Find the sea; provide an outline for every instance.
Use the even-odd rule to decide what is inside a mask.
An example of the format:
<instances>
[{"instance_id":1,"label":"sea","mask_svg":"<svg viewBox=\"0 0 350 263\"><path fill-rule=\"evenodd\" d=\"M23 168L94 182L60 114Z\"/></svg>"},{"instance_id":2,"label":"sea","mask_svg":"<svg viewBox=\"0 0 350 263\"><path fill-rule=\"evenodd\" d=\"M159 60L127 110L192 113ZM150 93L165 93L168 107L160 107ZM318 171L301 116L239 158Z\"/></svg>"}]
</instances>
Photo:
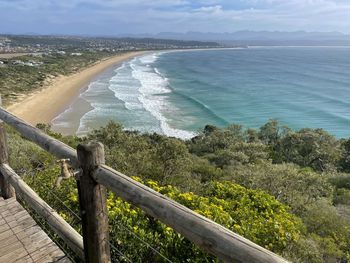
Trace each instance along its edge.
<instances>
[{"instance_id":1,"label":"sea","mask_svg":"<svg viewBox=\"0 0 350 263\"><path fill-rule=\"evenodd\" d=\"M338 138L348 138L350 134L350 47L251 47L247 48L148 52L107 70L92 81L88 86L83 88L79 97L63 112L52 121L53 130L66 134L84 135L90 131L105 125L110 121L120 122L125 129L151 133L152 132L187 139L196 135L208 124L224 127L230 124L240 124L247 128L258 128L271 119L276 119L282 124L296 130L303 128L322 128Z\"/></svg>"}]
</instances>

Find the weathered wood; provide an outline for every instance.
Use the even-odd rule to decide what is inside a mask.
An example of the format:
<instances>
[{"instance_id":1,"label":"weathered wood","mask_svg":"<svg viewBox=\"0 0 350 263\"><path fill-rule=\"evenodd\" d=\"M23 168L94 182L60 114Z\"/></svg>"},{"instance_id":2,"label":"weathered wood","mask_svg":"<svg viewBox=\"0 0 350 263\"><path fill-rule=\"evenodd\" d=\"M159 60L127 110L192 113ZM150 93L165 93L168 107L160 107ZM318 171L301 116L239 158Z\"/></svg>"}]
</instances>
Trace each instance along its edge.
<instances>
[{"instance_id":1,"label":"weathered wood","mask_svg":"<svg viewBox=\"0 0 350 263\"><path fill-rule=\"evenodd\" d=\"M7 137L5 127L5 123L2 121L0 121L0 162L3 163L8 163L8 154Z\"/></svg>"},{"instance_id":2,"label":"weathered wood","mask_svg":"<svg viewBox=\"0 0 350 263\"><path fill-rule=\"evenodd\" d=\"M79 166L77 157L76 150L57 140L49 136L43 132L39 129L34 127L10 113L4 109L0 107L0 120L2 120L6 123L11 126L23 135L24 137L33 142L45 150L54 155L58 158L61 159L67 158L70 159L70 164L75 168Z\"/></svg>"},{"instance_id":3,"label":"weathered wood","mask_svg":"<svg viewBox=\"0 0 350 263\"><path fill-rule=\"evenodd\" d=\"M93 172L100 164L104 164L105 160L104 155L104 149L102 143L93 142L83 145L78 145L77 150L78 157L82 171L82 173L78 181L79 199L82 217L82 224L85 253L85 261L88 263L98 263L111 262L110 253L109 237L108 216L106 197L106 190L104 186L96 182L92 177Z\"/></svg>"},{"instance_id":4,"label":"weathered wood","mask_svg":"<svg viewBox=\"0 0 350 263\"><path fill-rule=\"evenodd\" d=\"M5 164L0 164L0 171L5 177L14 187L19 195L41 216L46 219L47 222L51 227L67 244L76 254L82 258L84 254L83 250L83 240L79 233L68 224L63 218L59 216L57 212L53 209L32 190L13 170L9 165Z\"/></svg>"},{"instance_id":5,"label":"weathered wood","mask_svg":"<svg viewBox=\"0 0 350 263\"><path fill-rule=\"evenodd\" d=\"M0 120L0 163L8 163L8 156L7 137L4 122ZM6 199L10 198L15 197L15 191L14 189L5 177L0 173L0 185L1 195Z\"/></svg>"},{"instance_id":6,"label":"weathered wood","mask_svg":"<svg viewBox=\"0 0 350 263\"><path fill-rule=\"evenodd\" d=\"M0 236L7 238L5 239L1 239L0 244L0 262L12 263L13 262L55 262L64 259L68 262L70 262L59 248L36 223L19 203L13 198L0 201L0 204L2 208L0 212L0 220L5 221L7 228L2 231L0 229Z\"/></svg>"},{"instance_id":7,"label":"weathered wood","mask_svg":"<svg viewBox=\"0 0 350 263\"><path fill-rule=\"evenodd\" d=\"M180 204L168 198L123 174L114 170L107 166L101 165L93 174L94 179L99 183L105 185L123 199L140 208L148 214L158 219L199 246L199 247L208 252L227 262L262 262L266 263L281 262L288 262L275 254L261 247L247 239L200 215Z\"/></svg>"},{"instance_id":8,"label":"weathered wood","mask_svg":"<svg viewBox=\"0 0 350 263\"><path fill-rule=\"evenodd\" d=\"M127 201L140 208L148 214L158 219L198 245L202 249L210 253L227 262L286 262L286 260L248 240L232 232L225 228L179 204L126 176L104 165L100 165L93 174L95 181L106 186L126 201ZM73 167L77 168L79 164L76 153L72 149L61 142L50 137L11 114L4 109L0 109L0 118L13 127L28 139L34 142L47 151L59 158L69 158Z\"/></svg>"}]
</instances>

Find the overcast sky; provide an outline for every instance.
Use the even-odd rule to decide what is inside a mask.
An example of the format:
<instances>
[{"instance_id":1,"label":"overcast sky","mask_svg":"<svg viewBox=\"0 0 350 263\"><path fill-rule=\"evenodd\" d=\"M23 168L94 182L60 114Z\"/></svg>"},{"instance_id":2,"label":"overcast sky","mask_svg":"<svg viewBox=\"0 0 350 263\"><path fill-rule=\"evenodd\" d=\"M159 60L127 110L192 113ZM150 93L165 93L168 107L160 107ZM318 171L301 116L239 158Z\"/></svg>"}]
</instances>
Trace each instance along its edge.
<instances>
[{"instance_id":1,"label":"overcast sky","mask_svg":"<svg viewBox=\"0 0 350 263\"><path fill-rule=\"evenodd\" d=\"M204 32L232 32L240 30L264 30L295 31L299 30L312 31L337 31L350 34L350 0L201 0L197 1L185 0L0 0L0 33L25 33L113 35L131 33L135 34L142 33L177 32L197 31Z\"/></svg>"}]
</instances>

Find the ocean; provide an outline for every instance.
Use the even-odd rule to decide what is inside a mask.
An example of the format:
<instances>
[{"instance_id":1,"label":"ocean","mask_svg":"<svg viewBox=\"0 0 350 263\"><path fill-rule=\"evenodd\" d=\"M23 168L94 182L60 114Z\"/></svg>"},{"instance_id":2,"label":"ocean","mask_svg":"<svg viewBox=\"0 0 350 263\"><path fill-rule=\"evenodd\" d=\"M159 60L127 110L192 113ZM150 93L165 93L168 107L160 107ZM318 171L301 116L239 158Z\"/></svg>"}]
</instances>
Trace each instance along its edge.
<instances>
[{"instance_id":1,"label":"ocean","mask_svg":"<svg viewBox=\"0 0 350 263\"><path fill-rule=\"evenodd\" d=\"M344 47L255 47L243 49L204 50L183 51L153 52L129 60L106 71L95 79L85 88L71 106L52 121L52 129L67 135L72 132L82 136L91 130L105 125L111 120L119 122L127 129L145 132L155 132L186 139L193 137L208 124L224 127L233 123L240 124L245 127L258 128L271 119L276 119L282 124L297 130L304 127L315 128L322 128L339 138L350 136L350 48Z\"/></svg>"}]
</instances>

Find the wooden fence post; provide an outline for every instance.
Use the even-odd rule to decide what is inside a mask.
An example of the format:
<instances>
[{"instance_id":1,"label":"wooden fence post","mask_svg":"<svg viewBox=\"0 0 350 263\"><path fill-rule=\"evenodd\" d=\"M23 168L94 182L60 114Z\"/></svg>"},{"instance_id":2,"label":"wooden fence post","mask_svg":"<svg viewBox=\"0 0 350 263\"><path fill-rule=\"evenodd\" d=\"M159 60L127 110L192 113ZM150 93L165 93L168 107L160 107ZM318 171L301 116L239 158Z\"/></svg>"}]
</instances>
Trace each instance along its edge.
<instances>
[{"instance_id":1,"label":"wooden fence post","mask_svg":"<svg viewBox=\"0 0 350 263\"><path fill-rule=\"evenodd\" d=\"M92 177L92 174L97 167L105 162L104 155L104 149L103 144L96 142L89 142L91 143L78 145L77 150L78 159L82 170L82 174L78 181L78 186L79 198L82 220L83 239L84 243L85 262L90 263L102 263L111 262L110 252L109 235L108 216L106 200L106 188L102 185L98 184Z\"/></svg>"},{"instance_id":2,"label":"wooden fence post","mask_svg":"<svg viewBox=\"0 0 350 263\"><path fill-rule=\"evenodd\" d=\"M7 140L7 136L4 123L3 121L0 121L0 163L3 164L8 164L8 153ZM9 199L7 198L15 197L15 190L8 181L3 174L0 174L0 184L1 194L4 199Z\"/></svg>"}]
</instances>

